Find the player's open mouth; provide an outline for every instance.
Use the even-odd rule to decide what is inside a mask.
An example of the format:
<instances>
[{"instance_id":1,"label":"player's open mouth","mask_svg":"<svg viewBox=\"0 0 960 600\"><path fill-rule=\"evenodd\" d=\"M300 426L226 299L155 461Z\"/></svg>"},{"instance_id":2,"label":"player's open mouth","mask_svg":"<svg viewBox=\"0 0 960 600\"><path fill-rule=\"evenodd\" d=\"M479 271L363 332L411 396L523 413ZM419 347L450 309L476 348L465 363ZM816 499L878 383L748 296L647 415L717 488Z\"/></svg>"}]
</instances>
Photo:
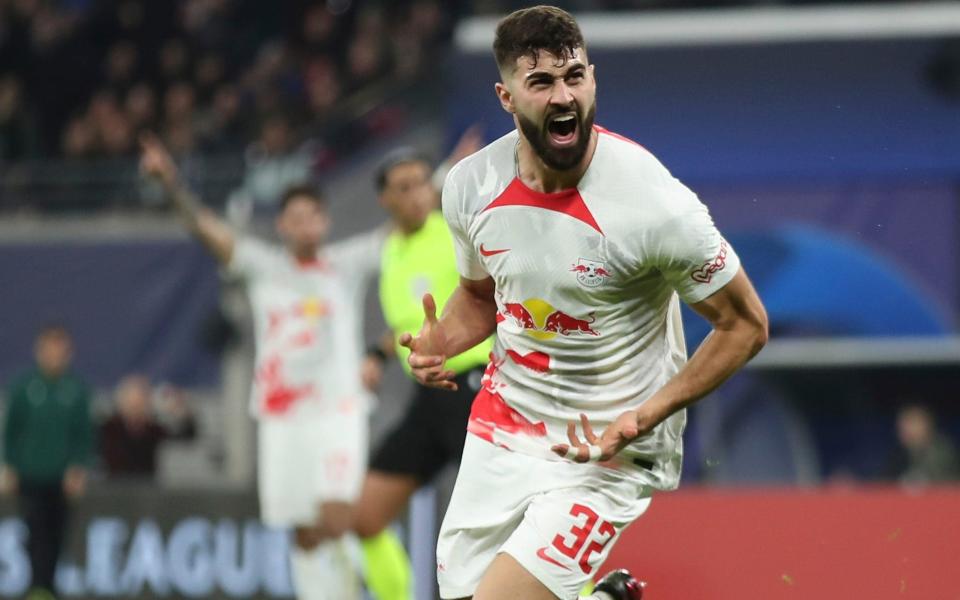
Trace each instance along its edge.
<instances>
[{"instance_id":1,"label":"player's open mouth","mask_svg":"<svg viewBox=\"0 0 960 600\"><path fill-rule=\"evenodd\" d=\"M579 120L575 113L565 113L553 116L549 119L547 127L549 137L554 144L558 146L567 146L575 143L577 139L578 127Z\"/></svg>"}]
</instances>

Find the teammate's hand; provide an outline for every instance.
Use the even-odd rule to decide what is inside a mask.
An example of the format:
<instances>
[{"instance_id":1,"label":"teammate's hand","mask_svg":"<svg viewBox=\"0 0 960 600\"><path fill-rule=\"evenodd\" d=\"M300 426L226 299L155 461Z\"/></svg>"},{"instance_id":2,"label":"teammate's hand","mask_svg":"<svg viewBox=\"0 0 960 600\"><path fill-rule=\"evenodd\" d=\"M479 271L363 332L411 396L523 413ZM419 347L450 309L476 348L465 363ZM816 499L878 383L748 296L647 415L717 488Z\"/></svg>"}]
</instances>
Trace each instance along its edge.
<instances>
[{"instance_id":1,"label":"teammate's hand","mask_svg":"<svg viewBox=\"0 0 960 600\"><path fill-rule=\"evenodd\" d=\"M361 381L365 389L370 392L376 392L379 388L382 380L384 369L384 365L382 360L374 356L366 356L361 365Z\"/></svg>"},{"instance_id":2,"label":"teammate's hand","mask_svg":"<svg viewBox=\"0 0 960 600\"><path fill-rule=\"evenodd\" d=\"M140 169L143 174L156 179L167 188L172 188L176 186L179 178L177 167L169 153L161 141L154 134L146 132L140 135L139 140L142 150L140 164Z\"/></svg>"},{"instance_id":3,"label":"teammate's hand","mask_svg":"<svg viewBox=\"0 0 960 600\"><path fill-rule=\"evenodd\" d=\"M452 371L445 369L445 357L446 338L438 322L434 298L428 293L423 296L423 306L425 319L422 327L416 338L406 332L399 337L399 344L412 351L407 360L417 381L424 385L453 391L457 390L457 384L452 380L456 374Z\"/></svg>"},{"instance_id":4,"label":"teammate's hand","mask_svg":"<svg viewBox=\"0 0 960 600\"><path fill-rule=\"evenodd\" d=\"M9 495L13 495L18 491L19 483L17 472L13 468L8 465L4 465L0 470L0 494Z\"/></svg>"},{"instance_id":5,"label":"teammate's hand","mask_svg":"<svg viewBox=\"0 0 960 600\"><path fill-rule=\"evenodd\" d=\"M78 467L69 467L65 473L62 484L64 493L68 498L73 499L80 497L85 493L87 482L87 474L85 469Z\"/></svg>"},{"instance_id":6,"label":"teammate's hand","mask_svg":"<svg viewBox=\"0 0 960 600\"><path fill-rule=\"evenodd\" d=\"M591 462L603 462L609 460L643 433L639 425L639 415L634 409L623 413L605 429L601 436L596 436L588 419L584 413L580 415L581 424L585 441L581 442L576 433L576 423L568 422L567 432L569 444L557 444L551 447L552 452L560 456L580 463Z\"/></svg>"}]
</instances>

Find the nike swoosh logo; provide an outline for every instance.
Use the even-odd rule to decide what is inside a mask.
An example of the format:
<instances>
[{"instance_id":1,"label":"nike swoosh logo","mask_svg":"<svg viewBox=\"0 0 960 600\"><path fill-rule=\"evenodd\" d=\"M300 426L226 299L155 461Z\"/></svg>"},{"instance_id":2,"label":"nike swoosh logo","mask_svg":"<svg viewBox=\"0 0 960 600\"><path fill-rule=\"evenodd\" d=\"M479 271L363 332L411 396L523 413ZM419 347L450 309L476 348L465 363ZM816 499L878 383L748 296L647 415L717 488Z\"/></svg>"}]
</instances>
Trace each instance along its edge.
<instances>
[{"instance_id":1,"label":"nike swoosh logo","mask_svg":"<svg viewBox=\"0 0 960 600\"><path fill-rule=\"evenodd\" d=\"M547 546L543 546L537 551L536 555L543 560L549 563L557 566L565 570L570 570L569 568L553 558L546 554Z\"/></svg>"},{"instance_id":2,"label":"nike swoosh logo","mask_svg":"<svg viewBox=\"0 0 960 600\"><path fill-rule=\"evenodd\" d=\"M483 243L481 243L480 248L480 252L484 257L488 257L510 251L510 249L486 250Z\"/></svg>"}]
</instances>

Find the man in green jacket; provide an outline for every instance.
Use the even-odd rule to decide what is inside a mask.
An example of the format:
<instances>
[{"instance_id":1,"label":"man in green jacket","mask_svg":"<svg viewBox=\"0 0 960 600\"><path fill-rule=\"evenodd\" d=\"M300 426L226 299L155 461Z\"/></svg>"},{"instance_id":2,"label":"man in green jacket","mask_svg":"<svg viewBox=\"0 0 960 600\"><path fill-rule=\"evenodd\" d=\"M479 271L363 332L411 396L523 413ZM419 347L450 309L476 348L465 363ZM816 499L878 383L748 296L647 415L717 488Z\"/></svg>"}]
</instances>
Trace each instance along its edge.
<instances>
[{"instance_id":1,"label":"man in green jacket","mask_svg":"<svg viewBox=\"0 0 960 600\"><path fill-rule=\"evenodd\" d=\"M69 333L62 325L48 325L40 330L35 343L36 367L14 380L9 388L7 414L4 432L4 465L0 482L5 491L18 493L20 511L29 532L27 546L32 572L30 600L54 598L54 578L57 561L63 544L68 518L68 500L79 496L85 491L87 466L91 454L93 431L89 410L89 391L86 385L69 370L72 354L72 341Z\"/></svg>"}]
</instances>

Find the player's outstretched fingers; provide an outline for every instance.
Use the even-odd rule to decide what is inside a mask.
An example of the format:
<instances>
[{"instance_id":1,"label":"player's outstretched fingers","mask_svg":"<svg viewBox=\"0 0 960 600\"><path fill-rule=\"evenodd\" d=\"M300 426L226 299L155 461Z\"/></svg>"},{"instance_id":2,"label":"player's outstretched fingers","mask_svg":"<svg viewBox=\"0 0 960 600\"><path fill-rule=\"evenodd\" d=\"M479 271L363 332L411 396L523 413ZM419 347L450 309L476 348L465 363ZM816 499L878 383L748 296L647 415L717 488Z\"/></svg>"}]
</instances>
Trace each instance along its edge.
<instances>
[{"instance_id":1,"label":"player's outstretched fingers","mask_svg":"<svg viewBox=\"0 0 960 600\"><path fill-rule=\"evenodd\" d=\"M580 413L581 425L582 426L585 439L588 444L596 445L598 439L593 430L586 415L584 413Z\"/></svg>"},{"instance_id":2,"label":"player's outstretched fingers","mask_svg":"<svg viewBox=\"0 0 960 600\"><path fill-rule=\"evenodd\" d=\"M423 308L426 322L433 324L437 324L436 307L436 303L431 293L425 293L422 299Z\"/></svg>"},{"instance_id":3,"label":"player's outstretched fingers","mask_svg":"<svg viewBox=\"0 0 960 600\"><path fill-rule=\"evenodd\" d=\"M398 342L401 346L405 347L413 351L413 345L414 337L409 333L404 333L399 336Z\"/></svg>"}]
</instances>

